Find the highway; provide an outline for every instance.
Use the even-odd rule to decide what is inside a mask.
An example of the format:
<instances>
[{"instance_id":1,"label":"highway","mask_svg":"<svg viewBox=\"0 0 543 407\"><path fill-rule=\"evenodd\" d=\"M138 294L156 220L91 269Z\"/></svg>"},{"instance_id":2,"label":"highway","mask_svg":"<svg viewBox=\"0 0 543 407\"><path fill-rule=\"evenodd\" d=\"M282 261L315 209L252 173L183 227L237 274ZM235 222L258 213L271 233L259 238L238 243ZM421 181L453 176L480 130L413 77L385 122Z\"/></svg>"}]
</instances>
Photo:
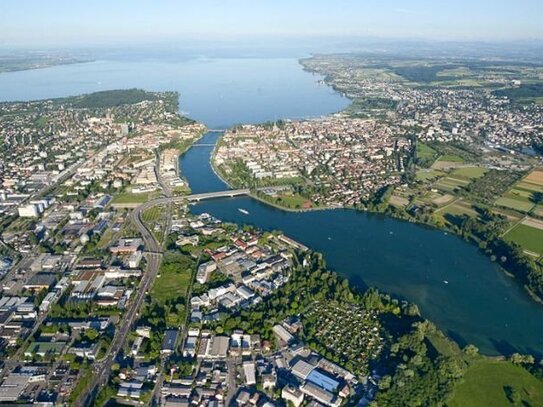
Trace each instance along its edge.
<instances>
[{"instance_id":1,"label":"highway","mask_svg":"<svg viewBox=\"0 0 543 407\"><path fill-rule=\"evenodd\" d=\"M167 197L171 197L171 190L169 186L165 183L161 176L160 165L160 153L157 151L155 151L155 157L156 162L154 168L155 175L157 180L163 191L166 196Z\"/></svg>"},{"instance_id":2,"label":"highway","mask_svg":"<svg viewBox=\"0 0 543 407\"><path fill-rule=\"evenodd\" d=\"M146 294L150 288L158 273L162 259L162 247L143 223L141 215L148 207L147 205L156 201L151 201L133 210L130 217L131 220L141 233L144 243L146 251L147 269L135 294L118 326L107 357L100 361L95 363L93 367L94 373L92 381L81 397L75 404L81 406L88 406L92 404L94 398L101 387L107 384L111 372L111 368L115 361L125 342L127 335L130 331L137 317L145 298ZM164 198L167 203L169 198Z\"/></svg>"}]
</instances>

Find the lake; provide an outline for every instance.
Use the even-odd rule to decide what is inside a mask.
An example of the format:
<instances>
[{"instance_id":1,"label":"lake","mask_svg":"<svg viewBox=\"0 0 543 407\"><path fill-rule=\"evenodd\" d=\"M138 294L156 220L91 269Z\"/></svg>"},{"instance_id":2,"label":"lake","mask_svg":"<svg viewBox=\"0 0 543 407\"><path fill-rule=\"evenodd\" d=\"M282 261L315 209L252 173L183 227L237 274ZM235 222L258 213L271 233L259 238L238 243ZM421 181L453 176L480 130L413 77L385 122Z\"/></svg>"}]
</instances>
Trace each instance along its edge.
<instances>
[{"instance_id":1,"label":"lake","mask_svg":"<svg viewBox=\"0 0 543 407\"><path fill-rule=\"evenodd\" d=\"M207 212L226 221L252 224L264 229L277 229L322 253L331 268L361 287L372 286L418 304L422 313L461 344L473 343L487 354L526 352L543 355L543 306L534 303L519 286L473 246L454 236L409 223L350 210L340 210L298 213L284 212L248 198L236 198L203 202L193 207L195 213ZM338 111L349 105L349 101L316 82L321 78L304 72L295 58L189 58L181 57L161 58L112 58L84 64L60 66L37 70L0 74L0 100L30 100L74 95L102 90L137 87L149 90L175 90L180 92L181 109L193 118L206 124L211 128L225 128L238 123L253 123L284 118L314 117ZM212 146L191 148L181 159L181 167L194 192L218 191L227 187L212 172L209 163ZM221 134L209 132L200 143L214 143ZM238 208L249 210L249 215L242 214Z\"/></svg>"},{"instance_id":2,"label":"lake","mask_svg":"<svg viewBox=\"0 0 543 407\"><path fill-rule=\"evenodd\" d=\"M342 97L326 86L317 85L316 81L323 78L303 71L295 58L234 58L212 59L203 57L189 58L178 57L164 61L156 59L137 61L133 58L125 59L101 60L89 63L57 66L49 68L0 74L0 101L31 100L70 96L111 89L140 88L152 91L179 91L181 110L195 120L205 123L209 128L226 128L241 123L257 123L285 118L302 118L319 116L341 110L349 104L348 100Z\"/></svg>"}]
</instances>

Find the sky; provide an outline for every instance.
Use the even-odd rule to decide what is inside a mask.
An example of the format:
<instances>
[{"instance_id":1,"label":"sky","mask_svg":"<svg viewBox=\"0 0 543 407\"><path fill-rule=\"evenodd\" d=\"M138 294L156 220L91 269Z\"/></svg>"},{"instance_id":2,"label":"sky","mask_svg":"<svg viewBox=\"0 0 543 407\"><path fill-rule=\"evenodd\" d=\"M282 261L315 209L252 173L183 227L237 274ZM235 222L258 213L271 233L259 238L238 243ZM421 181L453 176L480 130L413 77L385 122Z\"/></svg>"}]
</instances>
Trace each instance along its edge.
<instances>
[{"instance_id":1,"label":"sky","mask_svg":"<svg viewBox=\"0 0 543 407\"><path fill-rule=\"evenodd\" d=\"M204 40L225 40L269 38L320 38L331 37L348 38L363 37L416 39L500 41L505 40L543 40L543 0L195 0L191 1L179 0L0 0L0 46L90 45L199 39Z\"/></svg>"}]
</instances>

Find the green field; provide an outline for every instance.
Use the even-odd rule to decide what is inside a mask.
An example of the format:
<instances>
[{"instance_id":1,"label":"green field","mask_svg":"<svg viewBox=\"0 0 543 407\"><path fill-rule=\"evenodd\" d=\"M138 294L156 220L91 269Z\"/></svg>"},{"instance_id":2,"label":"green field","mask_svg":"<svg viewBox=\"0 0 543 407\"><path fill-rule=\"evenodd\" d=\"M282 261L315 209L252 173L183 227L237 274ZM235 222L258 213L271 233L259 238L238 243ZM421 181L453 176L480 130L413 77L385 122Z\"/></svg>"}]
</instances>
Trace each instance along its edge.
<instances>
[{"instance_id":1,"label":"green field","mask_svg":"<svg viewBox=\"0 0 543 407\"><path fill-rule=\"evenodd\" d=\"M478 167L467 167L463 168L459 168L455 170L450 174L458 177L462 177L470 179L478 178L484 175L488 170L484 168Z\"/></svg>"},{"instance_id":2,"label":"green field","mask_svg":"<svg viewBox=\"0 0 543 407\"><path fill-rule=\"evenodd\" d=\"M438 161L445 162L464 163L465 161L462 157L455 155L449 154L445 154L440 157Z\"/></svg>"},{"instance_id":3,"label":"green field","mask_svg":"<svg viewBox=\"0 0 543 407\"><path fill-rule=\"evenodd\" d=\"M150 208L142 213L141 217L144 222L155 222L161 218L161 215L163 211L163 208L159 206L155 206L155 207Z\"/></svg>"},{"instance_id":4,"label":"green field","mask_svg":"<svg viewBox=\"0 0 543 407\"><path fill-rule=\"evenodd\" d=\"M112 203L113 205L118 204L138 204L146 202L149 198L150 193L145 193L137 194L126 192L117 195L113 198Z\"/></svg>"},{"instance_id":5,"label":"green field","mask_svg":"<svg viewBox=\"0 0 543 407\"><path fill-rule=\"evenodd\" d=\"M430 167L440 154L438 152L423 142L417 141L416 146L417 164L422 167Z\"/></svg>"},{"instance_id":6,"label":"green field","mask_svg":"<svg viewBox=\"0 0 543 407\"><path fill-rule=\"evenodd\" d=\"M190 257L181 255L175 255L175 259L169 260L164 262L160 269L159 276L156 280L151 291L151 295L153 299L160 303L165 303L170 300L174 299L181 296L185 296L190 284L191 278L195 267L194 263Z\"/></svg>"},{"instance_id":7,"label":"green field","mask_svg":"<svg viewBox=\"0 0 543 407\"><path fill-rule=\"evenodd\" d=\"M518 187L518 184L508 191L505 195L510 197L519 198L528 202L533 202L534 196L534 191L528 190L519 186Z\"/></svg>"},{"instance_id":8,"label":"green field","mask_svg":"<svg viewBox=\"0 0 543 407\"><path fill-rule=\"evenodd\" d=\"M436 150L435 150L426 144L421 142L417 142L417 154L419 158L423 158L432 157L436 155L438 155L437 154Z\"/></svg>"},{"instance_id":9,"label":"green field","mask_svg":"<svg viewBox=\"0 0 543 407\"><path fill-rule=\"evenodd\" d=\"M508 233L504 236L506 240L514 242L520 245L524 249L534 253L543 254L543 230L538 229L533 227L522 224L519 224Z\"/></svg>"},{"instance_id":10,"label":"green field","mask_svg":"<svg viewBox=\"0 0 543 407\"><path fill-rule=\"evenodd\" d=\"M525 190L528 190L534 192L543 192L543 186L531 183L532 182L524 181L520 181L520 182L516 184L517 189L518 188L521 188Z\"/></svg>"},{"instance_id":11,"label":"green field","mask_svg":"<svg viewBox=\"0 0 543 407\"><path fill-rule=\"evenodd\" d=\"M305 203L309 202L308 199L299 195L279 195L277 198L276 202L281 205L283 205L289 208L301 208Z\"/></svg>"},{"instance_id":12,"label":"green field","mask_svg":"<svg viewBox=\"0 0 543 407\"><path fill-rule=\"evenodd\" d=\"M439 180L435 185L436 188L447 192L454 192L456 189L467 186L470 182L466 180L451 177L447 177Z\"/></svg>"},{"instance_id":13,"label":"green field","mask_svg":"<svg viewBox=\"0 0 543 407\"><path fill-rule=\"evenodd\" d=\"M473 217L477 217L478 215L476 211L472 207L472 203L459 200L451 205L447 206L443 209L439 209L436 211L436 215L441 216L442 219L447 220L448 215L459 216L463 216L465 215Z\"/></svg>"},{"instance_id":14,"label":"green field","mask_svg":"<svg viewBox=\"0 0 543 407\"><path fill-rule=\"evenodd\" d=\"M494 407L511 406L506 394L506 388L511 387L525 403L517 405L543 406L543 382L536 378L527 371L509 362L481 359L473 363L468 369L462 382L456 386L452 400L446 404L450 407L482 407L489 406Z\"/></svg>"},{"instance_id":15,"label":"green field","mask_svg":"<svg viewBox=\"0 0 543 407\"><path fill-rule=\"evenodd\" d=\"M161 306L166 308L165 318L167 326L179 326L184 322L186 313L188 300L187 296L196 266L194 261L190 256L177 253L168 253L163 263L160 268L159 275L156 279L150 293L152 300L157 302Z\"/></svg>"},{"instance_id":16,"label":"green field","mask_svg":"<svg viewBox=\"0 0 543 407\"><path fill-rule=\"evenodd\" d=\"M530 211L534 205L533 203L519 198L514 196L512 197L503 196L498 199L495 203L496 205L521 211L526 212Z\"/></svg>"},{"instance_id":17,"label":"green field","mask_svg":"<svg viewBox=\"0 0 543 407\"><path fill-rule=\"evenodd\" d=\"M416 175L416 179L422 181L430 180L433 179L446 175L444 172L435 170L427 169L423 170L421 170L417 171Z\"/></svg>"}]
</instances>

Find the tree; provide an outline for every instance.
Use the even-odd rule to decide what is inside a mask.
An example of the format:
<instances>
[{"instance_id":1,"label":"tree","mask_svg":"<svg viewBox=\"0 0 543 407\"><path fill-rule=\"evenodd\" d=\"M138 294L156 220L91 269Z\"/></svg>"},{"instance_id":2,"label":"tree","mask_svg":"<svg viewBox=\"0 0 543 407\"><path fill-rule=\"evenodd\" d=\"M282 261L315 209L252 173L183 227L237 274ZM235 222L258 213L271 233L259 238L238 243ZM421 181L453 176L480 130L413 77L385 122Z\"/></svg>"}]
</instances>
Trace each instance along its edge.
<instances>
[{"instance_id":1,"label":"tree","mask_svg":"<svg viewBox=\"0 0 543 407\"><path fill-rule=\"evenodd\" d=\"M535 361L534 357L531 355L522 355L518 353L511 354L510 361L513 363L518 365L525 364L533 365Z\"/></svg>"},{"instance_id":2,"label":"tree","mask_svg":"<svg viewBox=\"0 0 543 407\"><path fill-rule=\"evenodd\" d=\"M87 328L89 329L85 330L85 336L88 340L92 342L93 341L97 338L99 334L97 330L93 328Z\"/></svg>"},{"instance_id":3,"label":"tree","mask_svg":"<svg viewBox=\"0 0 543 407\"><path fill-rule=\"evenodd\" d=\"M479 349L475 346L471 344L468 344L463 350L466 355L473 356L477 355L479 351Z\"/></svg>"},{"instance_id":4,"label":"tree","mask_svg":"<svg viewBox=\"0 0 543 407\"><path fill-rule=\"evenodd\" d=\"M511 386L504 386L504 391L506 395L506 396L512 405L517 406L521 404L522 400L521 396L517 390Z\"/></svg>"},{"instance_id":5,"label":"tree","mask_svg":"<svg viewBox=\"0 0 543 407\"><path fill-rule=\"evenodd\" d=\"M533 192L530 199L531 199L532 202L537 205L543 203L543 193L541 192Z\"/></svg>"}]
</instances>

